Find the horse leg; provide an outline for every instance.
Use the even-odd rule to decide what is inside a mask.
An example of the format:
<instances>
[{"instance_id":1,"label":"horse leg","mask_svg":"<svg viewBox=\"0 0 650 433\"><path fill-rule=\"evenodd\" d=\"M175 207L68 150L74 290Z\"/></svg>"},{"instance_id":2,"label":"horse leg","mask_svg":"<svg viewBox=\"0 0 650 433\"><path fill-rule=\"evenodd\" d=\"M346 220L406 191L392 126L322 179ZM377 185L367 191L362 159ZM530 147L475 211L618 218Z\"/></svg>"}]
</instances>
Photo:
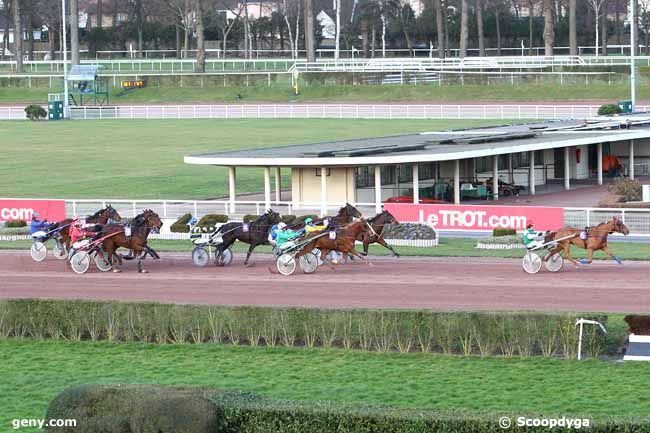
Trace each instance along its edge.
<instances>
[{"instance_id":1,"label":"horse leg","mask_svg":"<svg viewBox=\"0 0 650 433\"><path fill-rule=\"evenodd\" d=\"M111 265L112 271L115 273L120 273L121 271L120 267L122 264L120 255L115 254L115 249L116 251L115 245L111 244L107 246L105 245L105 252L107 256L108 260ZM117 262L113 259L117 257Z\"/></svg>"},{"instance_id":2,"label":"horse leg","mask_svg":"<svg viewBox=\"0 0 650 433\"><path fill-rule=\"evenodd\" d=\"M335 272L336 271L336 267L334 265L327 257L330 251L330 250L322 248L320 248L321 260L324 263L333 271Z\"/></svg>"},{"instance_id":3,"label":"horse leg","mask_svg":"<svg viewBox=\"0 0 650 433\"><path fill-rule=\"evenodd\" d=\"M602 249L608 256L610 258L614 260L620 265L622 264L622 261L620 257L615 255L609 249L607 244L603 245Z\"/></svg>"},{"instance_id":4,"label":"horse leg","mask_svg":"<svg viewBox=\"0 0 650 433\"><path fill-rule=\"evenodd\" d=\"M354 245L348 250L348 254L352 254L354 256L358 257L363 260L364 260L366 264L370 266L375 266L367 259L368 258L363 256L355 249Z\"/></svg>"},{"instance_id":5,"label":"horse leg","mask_svg":"<svg viewBox=\"0 0 650 433\"><path fill-rule=\"evenodd\" d=\"M571 243L567 242L566 242L563 247L564 253L564 257L571 262L574 266L578 267L578 262L574 259L572 257L570 253L570 249Z\"/></svg>"},{"instance_id":6,"label":"horse leg","mask_svg":"<svg viewBox=\"0 0 650 433\"><path fill-rule=\"evenodd\" d=\"M392 252L394 257L400 257L398 253L394 250L392 246L386 242L383 238L379 238L377 241L377 243L378 243ZM364 248L366 247L364 244Z\"/></svg>"},{"instance_id":7,"label":"horse leg","mask_svg":"<svg viewBox=\"0 0 650 433\"><path fill-rule=\"evenodd\" d=\"M581 259L580 262L582 264L591 264L593 260L593 255L594 251L593 248L588 248L587 251L587 258L585 259Z\"/></svg>"},{"instance_id":8,"label":"horse leg","mask_svg":"<svg viewBox=\"0 0 650 433\"><path fill-rule=\"evenodd\" d=\"M138 258L138 272L141 273L148 273L148 271L147 270L143 268L142 261L146 258L146 254L147 253L143 252L139 254L137 254Z\"/></svg>"},{"instance_id":9,"label":"horse leg","mask_svg":"<svg viewBox=\"0 0 650 433\"><path fill-rule=\"evenodd\" d=\"M245 266L249 266L248 262L251 255L256 246L256 244L251 244L249 247L246 258L244 264Z\"/></svg>"}]
</instances>

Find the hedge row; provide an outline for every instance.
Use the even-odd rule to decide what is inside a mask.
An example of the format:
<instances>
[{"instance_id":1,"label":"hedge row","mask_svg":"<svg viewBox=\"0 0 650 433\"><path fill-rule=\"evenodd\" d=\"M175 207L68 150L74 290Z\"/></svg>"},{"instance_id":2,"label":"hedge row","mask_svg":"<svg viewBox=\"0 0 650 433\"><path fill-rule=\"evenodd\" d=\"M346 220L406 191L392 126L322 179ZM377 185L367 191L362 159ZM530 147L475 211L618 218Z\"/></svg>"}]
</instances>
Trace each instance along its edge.
<instances>
[{"instance_id":1,"label":"hedge row","mask_svg":"<svg viewBox=\"0 0 650 433\"><path fill-rule=\"evenodd\" d=\"M268 399L251 393L224 392L206 388L176 388L145 385L84 385L64 391L51 402L47 410L46 419L76 419L78 424L73 428L45 428L47 433L106 433L231 433L327 433L490 433L501 431L499 420L503 414L485 413L446 412L429 410L400 409L378 406L365 406L321 401L307 402ZM647 432L650 427L649 420L618 418L606 420L589 420L589 431L593 433L626 433ZM549 432L548 427L519 427L514 423L508 432ZM555 432L575 431L565 428L553 428ZM533 419L540 415L531 415Z\"/></svg>"},{"instance_id":2,"label":"hedge row","mask_svg":"<svg viewBox=\"0 0 650 433\"><path fill-rule=\"evenodd\" d=\"M562 356L573 359L576 355L578 334L575 326L576 316L571 314L529 313L480 313L391 310L328 310L288 308L170 305L166 304L39 300L0 300L0 338L24 337L78 340L140 341L166 344L201 343L210 342L243 345L334 347L369 351L432 352L467 355L540 356ZM605 338L594 326L585 329L583 348L587 355L596 357L604 350ZM608 317L596 317L600 321L605 323Z\"/></svg>"}]
</instances>

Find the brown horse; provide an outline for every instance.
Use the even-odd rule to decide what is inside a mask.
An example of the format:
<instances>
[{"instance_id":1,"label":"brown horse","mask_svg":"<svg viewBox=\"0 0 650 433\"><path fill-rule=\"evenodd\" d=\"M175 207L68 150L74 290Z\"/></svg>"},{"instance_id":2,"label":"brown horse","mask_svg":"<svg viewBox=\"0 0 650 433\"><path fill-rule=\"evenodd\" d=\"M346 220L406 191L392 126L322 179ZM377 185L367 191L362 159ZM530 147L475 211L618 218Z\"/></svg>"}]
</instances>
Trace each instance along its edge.
<instances>
[{"instance_id":1,"label":"brown horse","mask_svg":"<svg viewBox=\"0 0 650 433\"><path fill-rule=\"evenodd\" d=\"M326 219L329 223L329 226L338 227L352 222L356 218L363 218L361 212L354 206L346 202L345 206L341 207L336 215L332 217L331 216L327 216L313 220L315 225L321 225ZM300 230L305 226L304 221L299 221L298 223L289 225L289 228L296 230Z\"/></svg>"},{"instance_id":2,"label":"brown horse","mask_svg":"<svg viewBox=\"0 0 650 433\"><path fill-rule=\"evenodd\" d=\"M369 245L373 243L377 243L391 251L395 257L399 257L399 255L385 240L382 236L385 226L391 224L398 224L398 222L394 216L390 212L383 210L382 212L374 217L367 220L369 227L368 231L362 233L355 239L363 243L363 251L362 255L367 256Z\"/></svg>"},{"instance_id":3,"label":"brown horse","mask_svg":"<svg viewBox=\"0 0 650 433\"><path fill-rule=\"evenodd\" d=\"M103 225L108 223L109 220L117 221L121 221L121 217L117 211L109 204L104 208L97 211L96 213L85 218L87 223ZM69 233L69 227L73 220L71 219L66 219L56 223L48 228L48 230L53 230L59 227L64 227L59 231L60 241L66 247L66 251L70 251L70 245L71 241Z\"/></svg>"},{"instance_id":4,"label":"brown horse","mask_svg":"<svg viewBox=\"0 0 650 433\"><path fill-rule=\"evenodd\" d=\"M105 225L99 237L118 232L117 234L108 238L103 242L104 252L105 256L113 268L113 272L121 272L114 260L115 252L119 247L123 247L132 251L133 256L138 258L138 272L143 273L147 272L142 265L142 261L146 256L148 250L147 243L147 238L151 231L159 231L162 226L162 222L157 214L151 210L145 210L131 221L130 225L126 227L118 224ZM126 236L128 231L130 231L130 236ZM118 256L118 262L121 263L121 261Z\"/></svg>"},{"instance_id":5,"label":"brown horse","mask_svg":"<svg viewBox=\"0 0 650 433\"><path fill-rule=\"evenodd\" d=\"M371 265L371 263L355 249L355 240L364 233L368 232L370 227L365 219L338 228L337 229L324 232L316 232L306 237L305 240L313 239L303 249L296 254L296 259L310 252L315 248L320 249L320 257L323 262L328 264L332 270L336 270L333 264L328 261L327 256L330 251L336 251L346 255L350 255L358 257L366 262L366 264ZM335 233L334 240L330 237L329 233Z\"/></svg>"},{"instance_id":6,"label":"brown horse","mask_svg":"<svg viewBox=\"0 0 650 433\"><path fill-rule=\"evenodd\" d=\"M594 251L602 250L612 259L621 265L621 259L610 251L608 247L608 235L614 233L621 233L624 235L629 235L629 230L619 218L613 217L611 220L586 229L586 239L580 236L583 229L572 227L566 227L555 232L552 232L546 235L545 242L550 242L564 237L573 236L573 237L558 242L557 246L552 249L547 255L545 259L550 257L555 254L562 251L567 259L577 266L577 261L571 257L570 252L571 244L587 250L588 259L583 259L579 262L583 264L588 264L592 263L593 255Z\"/></svg>"}]
</instances>

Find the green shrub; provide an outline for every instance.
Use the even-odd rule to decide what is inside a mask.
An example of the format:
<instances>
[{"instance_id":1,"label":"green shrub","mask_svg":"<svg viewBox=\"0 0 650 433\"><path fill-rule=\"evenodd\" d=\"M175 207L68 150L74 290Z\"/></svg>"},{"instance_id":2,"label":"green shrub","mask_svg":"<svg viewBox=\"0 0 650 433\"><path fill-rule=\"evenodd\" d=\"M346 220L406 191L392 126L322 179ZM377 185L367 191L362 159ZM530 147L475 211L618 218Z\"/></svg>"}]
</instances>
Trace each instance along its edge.
<instances>
[{"instance_id":1,"label":"green shrub","mask_svg":"<svg viewBox=\"0 0 650 433\"><path fill-rule=\"evenodd\" d=\"M214 227L217 223L228 223L228 216L223 214L209 214L202 217L197 223L197 227L202 228L207 227L205 228L210 228Z\"/></svg>"},{"instance_id":2,"label":"green shrub","mask_svg":"<svg viewBox=\"0 0 650 433\"><path fill-rule=\"evenodd\" d=\"M516 229L506 228L495 228L497 229L493 229L493 234L491 234L495 237L504 236L512 236L517 234Z\"/></svg>"},{"instance_id":3,"label":"green shrub","mask_svg":"<svg viewBox=\"0 0 650 433\"><path fill-rule=\"evenodd\" d=\"M27 225L27 223L25 221L21 220L10 220L12 221L8 221L5 223L5 227L10 228L15 228L26 227Z\"/></svg>"},{"instance_id":4,"label":"green shrub","mask_svg":"<svg viewBox=\"0 0 650 433\"><path fill-rule=\"evenodd\" d=\"M189 233L190 229L188 225L189 221L192 219L192 215L189 213L185 213L187 214L182 215L179 219L170 226L170 231L176 233Z\"/></svg>"},{"instance_id":5,"label":"green shrub","mask_svg":"<svg viewBox=\"0 0 650 433\"><path fill-rule=\"evenodd\" d=\"M296 216L294 215L287 214L281 216L281 221L289 225L293 224L296 219Z\"/></svg>"},{"instance_id":6,"label":"green shrub","mask_svg":"<svg viewBox=\"0 0 650 433\"><path fill-rule=\"evenodd\" d=\"M30 234L30 228L28 227L15 227L15 228L4 226L6 227L0 227L0 235L25 235Z\"/></svg>"},{"instance_id":7,"label":"green shrub","mask_svg":"<svg viewBox=\"0 0 650 433\"><path fill-rule=\"evenodd\" d=\"M258 218L259 218L259 215L251 214L246 214L245 216L244 214L243 221L244 223L248 223L252 222Z\"/></svg>"},{"instance_id":8,"label":"green shrub","mask_svg":"<svg viewBox=\"0 0 650 433\"><path fill-rule=\"evenodd\" d=\"M610 116L616 114L620 114L622 111L620 107L616 104L605 104L601 106L600 106L598 110L598 115L605 116Z\"/></svg>"},{"instance_id":9,"label":"green shrub","mask_svg":"<svg viewBox=\"0 0 650 433\"><path fill-rule=\"evenodd\" d=\"M642 198L642 185L639 181L630 179L626 177L617 177L608 187L609 191L614 194L621 196L625 202L640 201Z\"/></svg>"},{"instance_id":10,"label":"green shrub","mask_svg":"<svg viewBox=\"0 0 650 433\"><path fill-rule=\"evenodd\" d=\"M507 431L518 433L534 433L549 432L548 427L519 427L513 418L521 416L538 419L541 414L508 414L489 412L476 412L410 409L326 401L298 401L270 399L250 392L221 391L207 388L178 388L142 385L84 385L65 390L51 402L45 417L49 419L78 419L78 428L47 428L45 433L70 433L74 432L95 433L225 433L229 432L306 433L491 433L504 430L498 424L501 417L507 414L513 422ZM648 432L649 419L620 418L589 419L589 431L593 433ZM565 432L570 430L558 427L558 431Z\"/></svg>"},{"instance_id":11,"label":"green shrub","mask_svg":"<svg viewBox=\"0 0 650 433\"><path fill-rule=\"evenodd\" d=\"M42 119L47 117L47 113L45 109L38 105L30 105L25 108L26 117L30 120L34 121Z\"/></svg>"},{"instance_id":12,"label":"green shrub","mask_svg":"<svg viewBox=\"0 0 650 433\"><path fill-rule=\"evenodd\" d=\"M40 300L0 300L0 338L23 337L80 340L139 341L157 343L202 343L206 342L276 346L338 347L371 351L417 351L467 355L484 353L486 342L498 341L500 347L488 351L505 356L558 355L575 356L577 328L566 326L578 317L574 314L528 313L478 313L421 311L359 310L325 310L301 308L285 308L174 305L147 303L132 303ZM589 327L585 329L584 352L598 355L604 349L604 337L597 327ZM594 318L604 324L608 320L605 316ZM489 330L483 326L490 322Z\"/></svg>"},{"instance_id":13,"label":"green shrub","mask_svg":"<svg viewBox=\"0 0 650 433\"><path fill-rule=\"evenodd\" d=\"M118 385L114 386L96 385L82 385L77 387L66 389L49 404L46 416L50 419L73 419L77 421L77 427L47 427L45 432L68 433L103 433L107 432L116 433L212 433L217 431L219 417L216 405L210 401L208 397L215 397L218 391L199 388L178 388L143 385Z\"/></svg>"}]
</instances>

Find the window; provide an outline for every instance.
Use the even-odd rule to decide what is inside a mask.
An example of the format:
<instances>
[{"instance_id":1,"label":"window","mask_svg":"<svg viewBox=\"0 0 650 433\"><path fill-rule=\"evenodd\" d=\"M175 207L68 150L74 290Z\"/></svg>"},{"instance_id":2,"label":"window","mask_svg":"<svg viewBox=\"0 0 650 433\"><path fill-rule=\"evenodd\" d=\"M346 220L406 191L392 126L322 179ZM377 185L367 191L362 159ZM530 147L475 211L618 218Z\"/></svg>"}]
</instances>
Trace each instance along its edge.
<instances>
[{"instance_id":1,"label":"window","mask_svg":"<svg viewBox=\"0 0 650 433\"><path fill-rule=\"evenodd\" d=\"M321 168L316 168L315 173L316 177L320 177L321 175ZM330 168L326 168L326 176L330 176L331 172Z\"/></svg>"},{"instance_id":2,"label":"window","mask_svg":"<svg viewBox=\"0 0 650 433\"><path fill-rule=\"evenodd\" d=\"M355 172L356 188L365 188L374 186L374 170L372 170L367 166L364 166L355 168Z\"/></svg>"},{"instance_id":3,"label":"window","mask_svg":"<svg viewBox=\"0 0 650 433\"><path fill-rule=\"evenodd\" d=\"M402 183L407 182L411 182L412 180L412 165L410 164L402 164L398 166L399 174L399 182Z\"/></svg>"}]
</instances>

